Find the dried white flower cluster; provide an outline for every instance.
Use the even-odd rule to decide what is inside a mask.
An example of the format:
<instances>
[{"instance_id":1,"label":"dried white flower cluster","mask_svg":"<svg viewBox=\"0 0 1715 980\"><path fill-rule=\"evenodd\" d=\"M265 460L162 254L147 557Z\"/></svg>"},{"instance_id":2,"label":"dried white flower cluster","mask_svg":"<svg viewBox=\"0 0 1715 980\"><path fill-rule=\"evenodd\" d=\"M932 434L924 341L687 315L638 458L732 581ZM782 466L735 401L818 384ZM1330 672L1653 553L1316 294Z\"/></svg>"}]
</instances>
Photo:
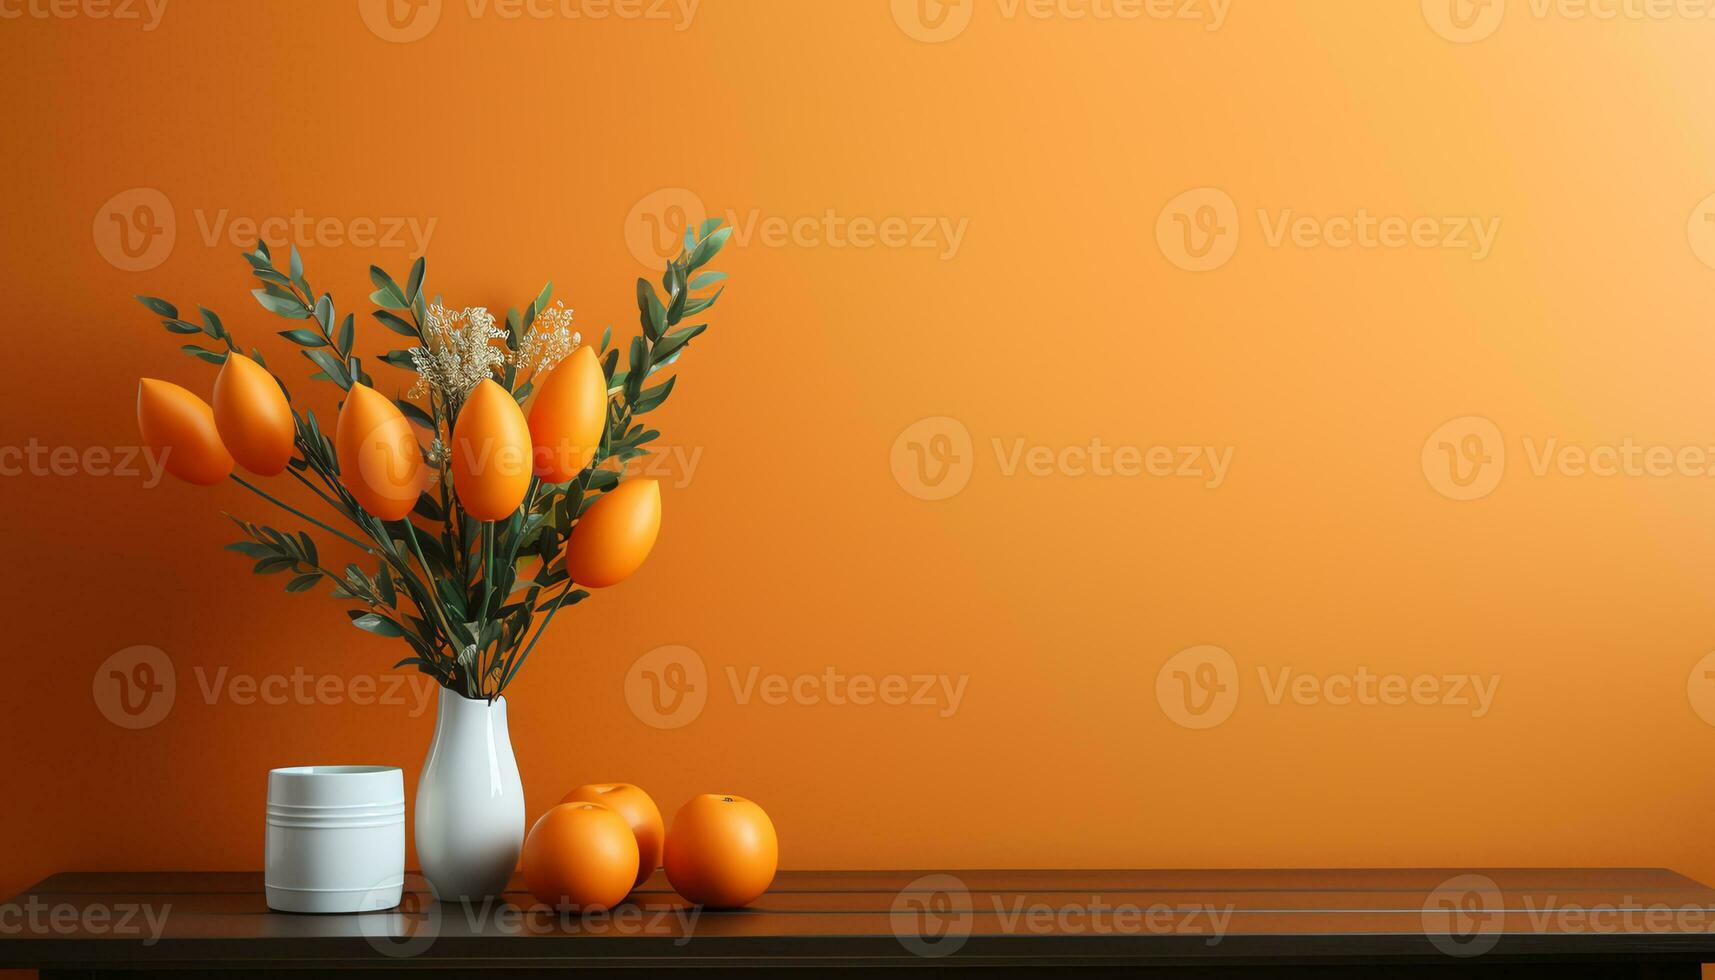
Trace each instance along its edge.
<instances>
[{"instance_id":1,"label":"dried white flower cluster","mask_svg":"<svg viewBox=\"0 0 1715 980\"><path fill-rule=\"evenodd\" d=\"M427 345L412 348L409 353L419 378L409 393L411 397L420 397L432 388L456 406L482 381L491 377L505 361L505 349L491 343L497 339L504 339L506 333L495 326L494 317L483 307L449 311L437 302L428 307L425 329Z\"/></svg>"},{"instance_id":2,"label":"dried white flower cluster","mask_svg":"<svg viewBox=\"0 0 1715 980\"><path fill-rule=\"evenodd\" d=\"M538 313L516 355L515 362L519 369L542 373L550 371L574 351L581 341L581 335L570 330L574 311L564 307L562 302L556 300L552 306Z\"/></svg>"}]
</instances>

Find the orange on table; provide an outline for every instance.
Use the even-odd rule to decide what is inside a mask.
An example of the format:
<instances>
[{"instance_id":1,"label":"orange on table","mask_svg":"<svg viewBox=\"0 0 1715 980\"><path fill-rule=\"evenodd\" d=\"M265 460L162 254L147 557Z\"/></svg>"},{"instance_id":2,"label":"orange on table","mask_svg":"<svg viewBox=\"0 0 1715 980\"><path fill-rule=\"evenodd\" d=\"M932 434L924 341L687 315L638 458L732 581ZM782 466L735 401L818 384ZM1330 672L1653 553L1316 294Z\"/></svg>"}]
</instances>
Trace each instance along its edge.
<instances>
[{"instance_id":1,"label":"orange on table","mask_svg":"<svg viewBox=\"0 0 1715 980\"><path fill-rule=\"evenodd\" d=\"M667 834L664 851L664 868L672 888L689 901L715 907L745 906L763 894L772 882L778 866L778 839L771 820L755 802L731 794L705 794L694 797L677 812Z\"/></svg>"},{"instance_id":2,"label":"orange on table","mask_svg":"<svg viewBox=\"0 0 1715 980\"><path fill-rule=\"evenodd\" d=\"M637 840L630 826L618 812L596 803L575 802L558 804L540 817L528 832L521 855L522 871L527 887L538 900L549 905L588 908L608 908L622 901L632 889L638 866Z\"/></svg>"},{"instance_id":3,"label":"orange on table","mask_svg":"<svg viewBox=\"0 0 1715 980\"><path fill-rule=\"evenodd\" d=\"M582 802L598 803L617 812L630 826L637 840L639 855L639 863L633 887L641 885L660 865L665 839L664 821L656 804L644 790L630 783L592 783L579 786L562 798L561 803Z\"/></svg>"}]
</instances>

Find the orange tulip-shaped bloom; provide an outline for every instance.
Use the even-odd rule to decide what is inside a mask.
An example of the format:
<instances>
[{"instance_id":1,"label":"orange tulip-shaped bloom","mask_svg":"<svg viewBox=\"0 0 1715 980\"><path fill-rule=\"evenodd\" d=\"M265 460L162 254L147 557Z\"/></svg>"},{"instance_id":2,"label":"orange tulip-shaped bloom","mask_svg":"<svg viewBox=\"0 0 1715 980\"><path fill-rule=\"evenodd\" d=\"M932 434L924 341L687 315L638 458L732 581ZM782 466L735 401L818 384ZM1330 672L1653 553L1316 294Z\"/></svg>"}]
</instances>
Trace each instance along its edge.
<instances>
[{"instance_id":1,"label":"orange tulip-shaped bloom","mask_svg":"<svg viewBox=\"0 0 1715 980\"><path fill-rule=\"evenodd\" d=\"M577 522L566 547L566 568L573 582L581 586L599 588L611 586L627 578L637 570L650 553L659 531L661 508L658 482L651 479L634 479L623 483L594 502Z\"/></svg>"},{"instance_id":2,"label":"orange tulip-shaped bloom","mask_svg":"<svg viewBox=\"0 0 1715 980\"><path fill-rule=\"evenodd\" d=\"M279 384L267 370L248 357L235 352L229 354L214 386L213 414L222 442L241 465L257 475L272 476L283 471L294 452L295 426L291 408Z\"/></svg>"},{"instance_id":3,"label":"orange tulip-shaped bloom","mask_svg":"<svg viewBox=\"0 0 1715 980\"><path fill-rule=\"evenodd\" d=\"M529 426L534 448L534 472L546 482L559 483L571 480L589 464L598 448L606 427L608 398L607 381L594 349L586 345L578 348L567 360L552 371L540 386L529 413Z\"/></svg>"},{"instance_id":4,"label":"orange tulip-shaped bloom","mask_svg":"<svg viewBox=\"0 0 1715 980\"><path fill-rule=\"evenodd\" d=\"M468 394L460 411L453 434L451 465L455 492L466 513L479 521L497 521L508 517L521 505L530 485L530 432L524 415L510 392L492 380L484 379Z\"/></svg>"},{"instance_id":5,"label":"orange tulip-shaped bloom","mask_svg":"<svg viewBox=\"0 0 1715 980\"><path fill-rule=\"evenodd\" d=\"M137 406L138 424L144 444L158 457L162 458L167 471L187 482L204 487L227 479L234 466L233 457L222 443L211 408L198 396L178 385L154 379L142 379L139 384Z\"/></svg>"},{"instance_id":6,"label":"orange tulip-shaped bloom","mask_svg":"<svg viewBox=\"0 0 1715 980\"><path fill-rule=\"evenodd\" d=\"M425 483L421 450L409 421L391 401L370 387L354 383L339 414L335 442L341 481L367 512L384 520L398 520L411 512Z\"/></svg>"}]
</instances>

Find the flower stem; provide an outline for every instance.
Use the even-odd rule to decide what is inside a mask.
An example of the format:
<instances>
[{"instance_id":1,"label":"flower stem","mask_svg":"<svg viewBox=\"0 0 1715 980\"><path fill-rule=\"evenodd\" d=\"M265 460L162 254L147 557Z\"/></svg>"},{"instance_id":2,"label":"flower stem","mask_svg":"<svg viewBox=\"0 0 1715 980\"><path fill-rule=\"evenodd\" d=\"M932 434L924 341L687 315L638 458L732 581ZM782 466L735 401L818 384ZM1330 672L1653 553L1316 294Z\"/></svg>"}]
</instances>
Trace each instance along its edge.
<instances>
[{"instance_id":1,"label":"flower stem","mask_svg":"<svg viewBox=\"0 0 1715 980\"><path fill-rule=\"evenodd\" d=\"M231 474L230 478L236 483L281 508L310 523L348 542L370 554L377 554L373 548L282 501L252 484L235 474Z\"/></svg>"}]
</instances>

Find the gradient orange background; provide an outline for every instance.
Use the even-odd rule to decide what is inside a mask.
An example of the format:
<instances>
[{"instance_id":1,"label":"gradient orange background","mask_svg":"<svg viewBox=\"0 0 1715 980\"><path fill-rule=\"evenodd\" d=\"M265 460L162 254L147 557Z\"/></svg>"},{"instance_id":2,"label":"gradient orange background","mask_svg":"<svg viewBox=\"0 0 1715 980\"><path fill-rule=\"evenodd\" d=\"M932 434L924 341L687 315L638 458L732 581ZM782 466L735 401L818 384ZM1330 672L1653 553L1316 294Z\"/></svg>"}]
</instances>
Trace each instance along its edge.
<instances>
[{"instance_id":1,"label":"gradient orange background","mask_svg":"<svg viewBox=\"0 0 1715 980\"><path fill-rule=\"evenodd\" d=\"M985 0L957 38L926 44L903 30L886 1L704 0L690 25L644 18L503 17L448 0L432 32L408 44L377 37L352 2L170 0L156 29L88 16L0 20L7 168L0 253L8 327L0 446L130 446L139 373L209 391L215 370L182 356L132 293L212 307L326 418L336 403L253 300L240 249L203 231L221 216L433 219L428 285L457 305L522 306L551 278L587 337L636 330L627 216L655 190L688 188L716 215L969 220L958 251L734 241L716 263L733 277L660 420L664 445L702 454L689 481L668 479L661 544L637 577L562 615L508 697L532 818L576 783L615 779L643 784L669 813L696 791L744 792L775 817L786 867L1506 865L1665 865L1714 882L1715 731L1696 714L1687 679L1714 642L1715 526L1709 477L1535 476L1520 442L1715 446L1715 271L1699 261L1686 228L1715 183L1713 20L1570 17L1515 0L1492 37L1459 45L1437 34L1417 2L1237 2L1222 24L1014 15ZM289 596L220 547L236 537L218 511L274 522L280 516L242 491L111 476L0 478L6 534L5 849L0 886L10 893L57 869L259 868L266 769L301 763L396 762L414 783L432 730L433 707L206 702L197 674L383 676L404 647L356 632L325 596ZM1256 216L1484 215L1502 222L1493 253L1479 262L1460 250L1269 247ZM1494 708L1269 704L1256 671L1347 674L1498 674ZM1226 481L1002 473L995 438L1009 445L1217 445L1235 450ZM947 718L931 707L736 703L726 672L968 677L962 704ZM1506 435L1506 475L1489 497L1460 503L1435 492L1420 460L1426 438L1450 417L1488 417ZM97 664L137 643L166 650L179 676L172 714L140 732L109 724L91 696ZM1193 187L1218 187L1237 202L1239 249L1221 269L1193 275L1165 258L1154 230L1167 201ZM672 643L696 650L711 678L706 710L682 729L653 729L626 707L626 671L646 652ZM1240 698L1229 721L1205 731L1180 727L1156 700L1156 673L1177 650L1218 644L1235 659ZM930 415L956 418L974 438L970 485L947 501L918 500L889 467L896 436ZM118 270L98 250L105 202L137 186L164 194L177 220L173 252L144 273ZM301 241L312 281L359 315L365 350L392 346L368 315L368 264L405 274L412 249L321 244Z\"/></svg>"}]
</instances>

